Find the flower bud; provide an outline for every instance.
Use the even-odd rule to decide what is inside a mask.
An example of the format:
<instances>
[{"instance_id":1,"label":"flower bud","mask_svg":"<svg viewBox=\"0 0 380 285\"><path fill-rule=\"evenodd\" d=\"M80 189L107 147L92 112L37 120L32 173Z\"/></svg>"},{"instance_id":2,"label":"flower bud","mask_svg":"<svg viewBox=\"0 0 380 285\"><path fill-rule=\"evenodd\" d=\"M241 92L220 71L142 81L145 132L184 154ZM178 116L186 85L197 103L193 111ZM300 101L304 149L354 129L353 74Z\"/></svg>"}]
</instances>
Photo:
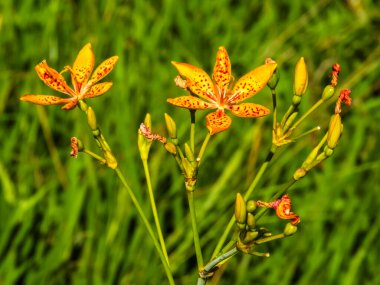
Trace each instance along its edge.
<instances>
[{"instance_id":1,"label":"flower bud","mask_svg":"<svg viewBox=\"0 0 380 285\"><path fill-rule=\"evenodd\" d=\"M343 126L341 122L341 118L339 114L334 114L336 115L333 115L330 121L330 122L327 139L327 144L330 149L334 149L338 143L341 136L343 130Z\"/></svg>"},{"instance_id":2,"label":"flower bud","mask_svg":"<svg viewBox=\"0 0 380 285\"><path fill-rule=\"evenodd\" d=\"M246 204L244 199L239 192L236 196L235 207L235 216L237 223L244 224L245 224L246 220L247 211L246 210Z\"/></svg>"},{"instance_id":3,"label":"flower bud","mask_svg":"<svg viewBox=\"0 0 380 285\"><path fill-rule=\"evenodd\" d=\"M88 107L87 112L87 118L88 124L92 131L97 130L97 125L96 116L92 108L90 107Z\"/></svg>"},{"instance_id":4,"label":"flower bud","mask_svg":"<svg viewBox=\"0 0 380 285\"><path fill-rule=\"evenodd\" d=\"M249 213L253 213L256 209L257 205L256 206L256 201L252 200L249 200L246 204L246 208Z\"/></svg>"},{"instance_id":5,"label":"flower bud","mask_svg":"<svg viewBox=\"0 0 380 285\"><path fill-rule=\"evenodd\" d=\"M254 240L258 237L259 233L258 231L252 231L254 232L248 231L245 236L243 240L244 243L248 243Z\"/></svg>"},{"instance_id":6,"label":"flower bud","mask_svg":"<svg viewBox=\"0 0 380 285\"><path fill-rule=\"evenodd\" d=\"M279 81L280 77L279 71L278 68L276 68L273 73L271 78L270 79L267 84L270 89L275 89ZM266 64L276 63L273 59L269 58L268 57L265 61L265 65Z\"/></svg>"},{"instance_id":7,"label":"flower bud","mask_svg":"<svg viewBox=\"0 0 380 285\"><path fill-rule=\"evenodd\" d=\"M290 221L289 223L287 223L285 227L284 232L283 232L285 236L290 236L296 233L297 231L297 226L292 224Z\"/></svg>"},{"instance_id":8,"label":"flower bud","mask_svg":"<svg viewBox=\"0 0 380 285\"><path fill-rule=\"evenodd\" d=\"M335 89L332 85L327 85L324 89L323 93L322 94L322 99L323 101L327 101L329 99L334 95Z\"/></svg>"},{"instance_id":9,"label":"flower bud","mask_svg":"<svg viewBox=\"0 0 380 285\"><path fill-rule=\"evenodd\" d=\"M307 174L307 172L304 168L300 167L302 168L298 168L293 175L293 179L297 181L299 180Z\"/></svg>"},{"instance_id":10,"label":"flower bud","mask_svg":"<svg viewBox=\"0 0 380 285\"><path fill-rule=\"evenodd\" d=\"M294 81L294 94L297 96L301 96L305 93L308 83L308 74L306 65L303 57L301 57L297 63L295 68Z\"/></svg>"},{"instance_id":11,"label":"flower bud","mask_svg":"<svg viewBox=\"0 0 380 285\"><path fill-rule=\"evenodd\" d=\"M175 155L176 155L177 152L176 147L173 143L169 142L168 141L165 145L164 143L164 146L167 152L168 151L170 154Z\"/></svg>"},{"instance_id":12,"label":"flower bud","mask_svg":"<svg viewBox=\"0 0 380 285\"><path fill-rule=\"evenodd\" d=\"M317 157L318 154L320 149L320 147L319 145L313 149L310 153L306 159L303 163L301 167L304 168L306 168L314 162Z\"/></svg>"},{"instance_id":13,"label":"flower bud","mask_svg":"<svg viewBox=\"0 0 380 285\"><path fill-rule=\"evenodd\" d=\"M254 229L256 226L256 221L255 217L252 213L248 213L247 216L247 224L250 229Z\"/></svg>"},{"instance_id":14,"label":"flower bud","mask_svg":"<svg viewBox=\"0 0 380 285\"><path fill-rule=\"evenodd\" d=\"M165 115L165 120L169 136L172 139L176 139L177 137L177 133L176 124L174 120L167 114L165 112L164 117Z\"/></svg>"}]
</instances>

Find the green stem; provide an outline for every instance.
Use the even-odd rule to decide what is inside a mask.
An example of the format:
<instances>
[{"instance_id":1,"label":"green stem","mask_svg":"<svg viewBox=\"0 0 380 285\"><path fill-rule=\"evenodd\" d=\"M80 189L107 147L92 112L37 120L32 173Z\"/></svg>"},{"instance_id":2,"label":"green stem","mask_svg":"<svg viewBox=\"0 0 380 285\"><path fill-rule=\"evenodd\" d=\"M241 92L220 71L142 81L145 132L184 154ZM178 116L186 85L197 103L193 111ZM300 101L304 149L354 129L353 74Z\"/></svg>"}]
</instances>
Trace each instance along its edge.
<instances>
[{"instance_id":1,"label":"green stem","mask_svg":"<svg viewBox=\"0 0 380 285\"><path fill-rule=\"evenodd\" d=\"M158 253L165 270L168 280L170 285L174 285L175 284L172 272L166 259L162 251L155 235L152 228L145 215L137 199L132 190L129 186L124 176L117 165L119 164L116 159L112 153L111 149L108 144L99 127L93 128L90 127L92 130L93 135L99 146L102 150L108 167L109 167L115 171L124 187L131 199L150 236ZM81 110L87 114L88 110L88 106L85 102L81 100L79 106Z\"/></svg>"},{"instance_id":2,"label":"green stem","mask_svg":"<svg viewBox=\"0 0 380 285\"><path fill-rule=\"evenodd\" d=\"M161 260L165 270L169 283L169 284L173 285L175 284L172 273L169 266L168 262L167 262L162 250L161 251L160 245L156 238L152 228L143 211L136 197L126 181L126 180L119 168L116 168L115 171L118 176L124 187L127 191L133 203L149 234L152 240Z\"/></svg>"},{"instance_id":3,"label":"green stem","mask_svg":"<svg viewBox=\"0 0 380 285\"><path fill-rule=\"evenodd\" d=\"M273 145L272 146L269 152L265 161L261 166L258 172L244 196L244 199L247 200L250 196L254 190L261 179L267 168L277 149L277 146ZM232 228L235 222L235 216L233 215L230 220L221 237L219 240L217 245L212 255L213 257L217 256L222 248L224 243L226 240L230 231Z\"/></svg>"},{"instance_id":4,"label":"green stem","mask_svg":"<svg viewBox=\"0 0 380 285\"><path fill-rule=\"evenodd\" d=\"M194 244L197 261L199 271L202 269L203 265L203 260L201 248L200 244L199 235L196 218L195 206L194 201L194 191L186 191L187 193L188 200L191 218L192 228L193 232Z\"/></svg>"},{"instance_id":5,"label":"green stem","mask_svg":"<svg viewBox=\"0 0 380 285\"><path fill-rule=\"evenodd\" d=\"M191 124L190 129L190 147L192 152L194 153L195 145L195 111L197 110L194 110L190 109Z\"/></svg>"},{"instance_id":6,"label":"green stem","mask_svg":"<svg viewBox=\"0 0 380 285\"><path fill-rule=\"evenodd\" d=\"M273 110L273 130L277 129L276 128L277 122L277 104L276 93L276 89L271 89L272 93Z\"/></svg>"},{"instance_id":7,"label":"green stem","mask_svg":"<svg viewBox=\"0 0 380 285\"><path fill-rule=\"evenodd\" d=\"M198 167L200 166L203 156L209 141L211 137L210 133L207 133L207 134L204 141L202 145L199 153L197 159L198 163Z\"/></svg>"},{"instance_id":8,"label":"green stem","mask_svg":"<svg viewBox=\"0 0 380 285\"><path fill-rule=\"evenodd\" d=\"M293 138L294 142L295 141L301 138L314 132L319 131L322 129L320 128L322 127L318 126L316 127L315 127L299 135L298 136Z\"/></svg>"},{"instance_id":9,"label":"green stem","mask_svg":"<svg viewBox=\"0 0 380 285\"><path fill-rule=\"evenodd\" d=\"M82 151L82 152L87 154L100 162L100 163L105 164L106 162L106 160L102 157L91 151L85 148Z\"/></svg>"},{"instance_id":10,"label":"green stem","mask_svg":"<svg viewBox=\"0 0 380 285\"><path fill-rule=\"evenodd\" d=\"M255 241L255 244L260 244L264 243L278 239L286 237L284 233L280 233L282 234L279 234L263 238Z\"/></svg>"},{"instance_id":11,"label":"green stem","mask_svg":"<svg viewBox=\"0 0 380 285\"><path fill-rule=\"evenodd\" d=\"M147 160L142 160L144 169L145 176L146 178L149 195L150 201L151 206L158 235L161 247L161 249L169 266L170 266L170 264L168 256L167 251L162 232L159 219L153 191L150 174Z\"/></svg>"},{"instance_id":12,"label":"green stem","mask_svg":"<svg viewBox=\"0 0 380 285\"><path fill-rule=\"evenodd\" d=\"M301 124L306 117L307 117L321 105L325 102L324 100L320 99L297 121L295 122L291 128L292 129L294 129L300 125L298 124Z\"/></svg>"},{"instance_id":13,"label":"green stem","mask_svg":"<svg viewBox=\"0 0 380 285\"><path fill-rule=\"evenodd\" d=\"M284 127L286 122L291 114L295 111L295 105L291 104L293 105L290 105L281 122L281 126L282 128Z\"/></svg>"},{"instance_id":14,"label":"green stem","mask_svg":"<svg viewBox=\"0 0 380 285\"><path fill-rule=\"evenodd\" d=\"M234 248L212 260L208 263L200 273L201 276L198 278L197 285L202 285L206 284L207 280L207 275L214 270L215 267L220 265L225 262L230 258L237 254L239 252L237 248L235 246Z\"/></svg>"}]
</instances>

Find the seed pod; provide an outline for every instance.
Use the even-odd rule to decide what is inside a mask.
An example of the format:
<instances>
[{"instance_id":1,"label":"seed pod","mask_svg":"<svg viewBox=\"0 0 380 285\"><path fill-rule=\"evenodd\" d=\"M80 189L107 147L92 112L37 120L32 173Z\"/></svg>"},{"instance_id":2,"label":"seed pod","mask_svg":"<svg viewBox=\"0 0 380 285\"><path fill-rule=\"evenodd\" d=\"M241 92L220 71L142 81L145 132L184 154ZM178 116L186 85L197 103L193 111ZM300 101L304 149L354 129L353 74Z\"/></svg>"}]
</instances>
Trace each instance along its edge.
<instances>
[{"instance_id":1,"label":"seed pod","mask_svg":"<svg viewBox=\"0 0 380 285\"><path fill-rule=\"evenodd\" d=\"M327 85L324 89L323 93L322 94L322 99L323 101L327 101L329 99L334 95L335 89L332 85Z\"/></svg>"},{"instance_id":2,"label":"seed pod","mask_svg":"<svg viewBox=\"0 0 380 285\"><path fill-rule=\"evenodd\" d=\"M285 236L290 236L296 233L297 230L297 226L292 224L292 222L291 224L290 222L286 224L284 231Z\"/></svg>"}]
</instances>

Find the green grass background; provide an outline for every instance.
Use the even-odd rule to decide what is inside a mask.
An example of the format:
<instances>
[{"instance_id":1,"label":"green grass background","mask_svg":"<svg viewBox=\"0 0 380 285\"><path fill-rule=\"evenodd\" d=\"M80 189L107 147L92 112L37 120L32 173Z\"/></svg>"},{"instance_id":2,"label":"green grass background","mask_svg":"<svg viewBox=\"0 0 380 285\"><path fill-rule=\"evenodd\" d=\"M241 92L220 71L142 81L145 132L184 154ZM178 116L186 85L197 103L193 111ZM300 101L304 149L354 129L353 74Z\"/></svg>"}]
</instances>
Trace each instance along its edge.
<instances>
[{"instance_id":1,"label":"green grass background","mask_svg":"<svg viewBox=\"0 0 380 285\"><path fill-rule=\"evenodd\" d=\"M107 95L88 102L96 111L99 124L118 158L130 184L152 222L142 166L137 149L137 128L147 112L151 112L154 132L166 133L163 115L166 111L176 120L182 144L188 140L189 122L188 111L168 105L165 99L185 94L174 85L173 79L177 74L170 61L183 61L202 67L208 72L212 70L218 46L224 45L229 52L235 77L245 74L270 56L278 62L281 75L278 91L280 116L287 109L291 99L293 70L298 58L304 55L309 71L309 91L305 94L301 106L303 113L317 100L328 80L331 64L338 62L342 69L338 88L352 88L353 104L349 111L343 107L344 135L333 156L291 189L294 209L303 219L295 236L258 247L262 252L269 251L271 258L237 255L223 271L218 284L380 284L379 266L380 202L379 108L380 104L380 9L375 0L268 1L205 1L201 0L117 1L87 0L82 1L2 0L0 7L0 284L167 284L166 277L152 243L133 206L114 173L81 154L76 160L70 157L70 136L78 136L90 149L97 150L82 114L78 109L66 113L55 106L45 108L18 101L22 94L58 94L42 84L33 67L43 59L58 70L73 62L78 51L88 42L92 42L97 64L115 54L121 58L107 79L115 83ZM232 213L235 194L246 190L269 149L271 137L271 117L255 120L234 118L231 129L212 138L201 168L196 199L204 257L208 259ZM177 284L195 284L197 276L190 224L183 181L174 161L159 144L155 144L151 150L150 165L160 215ZM322 135L309 137L282 149L276 156L254 195L254 199L268 199L285 184ZM335 105L332 101L317 111L301 128L306 129L319 125L325 130ZM273 213L260 222L275 232L281 231L286 222L274 218ZM208 112L197 112L197 147L206 133L204 116ZM264 90L252 100L271 106L270 90Z\"/></svg>"}]
</instances>

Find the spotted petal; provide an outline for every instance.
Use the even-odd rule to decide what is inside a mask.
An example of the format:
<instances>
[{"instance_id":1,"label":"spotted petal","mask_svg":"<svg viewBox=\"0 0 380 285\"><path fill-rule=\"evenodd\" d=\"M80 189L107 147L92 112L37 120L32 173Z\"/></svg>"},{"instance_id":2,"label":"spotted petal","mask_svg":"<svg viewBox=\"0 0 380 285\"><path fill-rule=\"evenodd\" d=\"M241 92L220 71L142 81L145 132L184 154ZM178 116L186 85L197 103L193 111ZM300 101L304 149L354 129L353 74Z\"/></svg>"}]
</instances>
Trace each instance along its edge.
<instances>
[{"instance_id":1,"label":"spotted petal","mask_svg":"<svg viewBox=\"0 0 380 285\"><path fill-rule=\"evenodd\" d=\"M110 89L113 83L111 82L103 82L105 83L101 83L93 85L90 90L86 93L84 94L83 98L91 98L96 97L102 95Z\"/></svg>"},{"instance_id":2,"label":"spotted petal","mask_svg":"<svg viewBox=\"0 0 380 285\"><path fill-rule=\"evenodd\" d=\"M216 91L214 85L211 79L206 72L199 68L189 64L185 63L179 63L172 61L172 63L176 68L180 75L186 78L186 87L190 89L194 93L200 97L207 100L211 100L216 101L216 95L215 97Z\"/></svg>"},{"instance_id":3,"label":"spotted petal","mask_svg":"<svg viewBox=\"0 0 380 285\"><path fill-rule=\"evenodd\" d=\"M221 91L228 89L229 84L231 79L231 65L227 51L224 47L219 47L216 57L216 61L212 78L217 84Z\"/></svg>"},{"instance_id":4,"label":"spotted petal","mask_svg":"<svg viewBox=\"0 0 380 285\"><path fill-rule=\"evenodd\" d=\"M42 62L37 65L36 65L35 69L37 73L40 78L46 85L55 90L69 95L71 96L75 96L74 92L67 84L63 76L55 70L47 65L47 63L44 59Z\"/></svg>"},{"instance_id":5,"label":"spotted petal","mask_svg":"<svg viewBox=\"0 0 380 285\"><path fill-rule=\"evenodd\" d=\"M251 97L263 89L271 77L277 66L277 63L270 63L268 64L262 65L253 70L239 79L235 85L231 93L232 94L229 99L230 103L237 103Z\"/></svg>"},{"instance_id":6,"label":"spotted petal","mask_svg":"<svg viewBox=\"0 0 380 285\"><path fill-rule=\"evenodd\" d=\"M192 96L182 96L180 97L167 99L167 102L176 106L183 107L181 108L194 109L201 110L209 108L211 108L214 106L210 103L208 103L196 97Z\"/></svg>"},{"instance_id":7,"label":"spotted petal","mask_svg":"<svg viewBox=\"0 0 380 285\"><path fill-rule=\"evenodd\" d=\"M88 43L81 49L73 65L72 73L73 79L73 84L77 87L77 91L80 91L82 86L86 84L91 73L94 67L94 55L90 43Z\"/></svg>"},{"instance_id":8,"label":"spotted petal","mask_svg":"<svg viewBox=\"0 0 380 285\"><path fill-rule=\"evenodd\" d=\"M116 64L119 58L118 56L114 56L112 57L107 59L100 64L95 70L90 80L87 85L88 86L90 86L94 84L103 78L110 73Z\"/></svg>"},{"instance_id":9,"label":"spotted petal","mask_svg":"<svg viewBox=\"0 0 380 285\"><path fill-rule=\"evenodd\" d=\"M48 95L34 95L26 94L28 95L23 95L20 99L20 100L36 104L41 105L51 105L64 104L68 103L72 101L72 98L62 98L54 96Z\"/></svg>"},{"instance_id":10,"label":"spotted petal","mask_svg":"<svg viewBox=\"0 0 380 285\"><path fill-rule=\"evenodd\" d=\"M219 111L218 111L210 113L206 117L206 125L209 131L210 135L212 135L218 133L227 129L230 127L232 121L230 117L223 112Z\"/></svg>"},{"instance_id":11,"label":"spotted petal","mask_svg":"<svg viewBox=\"0 0 380 285\"><path fill-rule=\"evenodd\" d=\"M267 115L271 112L269 109L261 105L252 103L241 103L243 104L236 105L232 105L227 107L233 114L239 117L251 118L260 117Z\"/></svg>"}]
</instances>

